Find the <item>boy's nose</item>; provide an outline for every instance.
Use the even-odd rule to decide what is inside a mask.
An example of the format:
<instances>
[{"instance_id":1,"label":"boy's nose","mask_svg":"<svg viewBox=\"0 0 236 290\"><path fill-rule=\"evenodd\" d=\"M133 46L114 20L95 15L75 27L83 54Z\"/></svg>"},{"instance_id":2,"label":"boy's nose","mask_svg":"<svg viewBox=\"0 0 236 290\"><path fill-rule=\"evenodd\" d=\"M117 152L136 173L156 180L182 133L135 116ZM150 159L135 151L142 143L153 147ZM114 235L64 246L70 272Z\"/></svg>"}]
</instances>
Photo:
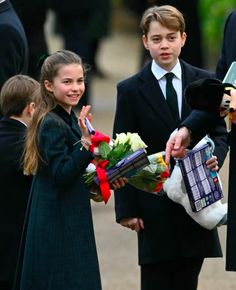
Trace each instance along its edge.
<instances>
[{"instance_id":1,"label":"boy's nose","mask_svg":"<svg viewBox=\"0 0 236 290\"><path fill-rule=\"evenodd\" d=\"M168 47L168 43L167 39L163 38L161 42L161 47Z\"/></svg>"}]
</instances>

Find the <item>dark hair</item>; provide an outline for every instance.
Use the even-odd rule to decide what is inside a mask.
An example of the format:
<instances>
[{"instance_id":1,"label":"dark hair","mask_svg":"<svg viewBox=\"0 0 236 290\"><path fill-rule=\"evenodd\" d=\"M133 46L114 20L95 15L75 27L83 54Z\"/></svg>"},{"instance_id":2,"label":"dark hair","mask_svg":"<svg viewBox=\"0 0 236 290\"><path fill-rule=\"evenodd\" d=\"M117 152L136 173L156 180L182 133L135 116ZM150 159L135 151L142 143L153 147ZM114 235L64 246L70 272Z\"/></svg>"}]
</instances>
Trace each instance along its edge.
<instances>
[{"instance_id":1,"label":"dark hair","mask_svg":"<svg viewBox=\"0 0 236 290\"><path fill-rule=\"evenodd\" d=\"M2 114L5 116L21 116L23 111L27 105L31 102L35 102L39 95L39 89L40 85L37 81L30 77L25 75L15 75L7 80L2 87L0 95L0 103Z\"/></svg>"},{"instance_id":2,"label":"dark hair","mask_svg":"<svg viewBox=\"0 0 236 290\"><path fill-rule=\"evenodd\" d=\"M165 27L181 32L181 35L185 30L185 21L183 15L179 10L174 7L170 5L164 5L160 6L154 6L149 8L144 12L140 23L140 27L144 35L147 36L151 22L156 21L158 22Z\"/></svg>"}]
</instances>

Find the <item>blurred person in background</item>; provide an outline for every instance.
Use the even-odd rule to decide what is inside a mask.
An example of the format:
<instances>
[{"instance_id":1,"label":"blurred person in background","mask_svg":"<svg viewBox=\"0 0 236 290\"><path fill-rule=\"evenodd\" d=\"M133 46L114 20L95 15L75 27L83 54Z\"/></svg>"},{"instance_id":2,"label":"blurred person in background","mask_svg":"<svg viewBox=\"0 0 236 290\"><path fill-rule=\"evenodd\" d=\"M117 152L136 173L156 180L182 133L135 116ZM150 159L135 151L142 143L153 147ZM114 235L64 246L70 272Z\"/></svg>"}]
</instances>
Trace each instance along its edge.
<instances>
[{"instance_id":1,"label":"blurred person in background","mask_svg":"<svg viewBox=\"0 0 236 290\"><path fill-rule=\"evenodd\" d=\"M79 107L91 103L91 79L93 75L104 76L98 65L97 56L101 39L107 35L109 30L110 10L110 0L89 0L91 1L83 0L80 1L76 0L72 0L62 1L52 0L52 10L56 13L57 27L58 32L62 34L64 41L64 48L78 54L82 57L84 64L87 64L90 68L87 75L86 91L83 97L79 103Z\"/></svg>"},{"instance_id":2,"label":"blurred person in background","mask_svg":"<svg viewBox=\"0 0 236 290\"><path fill-rule=\"evenodd\" d=\"M98 57L102 40L109 35L111 23L110 24L111 16L111 1L109 0L98 0L96 4L96 8L93 12L93 16L89 25L89 31L90 51L90 55L88 61L91 66L91 69L92 75L103 78L105 77L105 74L100 66L98 61Z\"/></svg>"},{"instance_id":3,"label":"blurred person in background","mask_svg":"<svg viewBox=\"0 0 236 290\"><path fill-rule=\"evenodd\" d=\"M39 77L39 69L37 68L37 64L41 56L48 53L48 49L44 30L44 26L46 21L47 12L49 8L49 0L33 0L35 1L27 0L11 0L17 13L23 24L28 42L29 50L29 62L28 75L36 79L40 78Z\"/></svg>"},{"instance_id":4,"label":"blurred person in background","mask_svg":"<svg viewBox=\"0 0 236 290\"><path fill-rule=\"evenodd\" d=\"M28 48L27 41L24 29L21 22L16 13L9 0L0 0L0 37L1 41L0 50L0 89L5 81L12 76L19 73L26 74L28 70Z\"/></svg>"}]
</instances>

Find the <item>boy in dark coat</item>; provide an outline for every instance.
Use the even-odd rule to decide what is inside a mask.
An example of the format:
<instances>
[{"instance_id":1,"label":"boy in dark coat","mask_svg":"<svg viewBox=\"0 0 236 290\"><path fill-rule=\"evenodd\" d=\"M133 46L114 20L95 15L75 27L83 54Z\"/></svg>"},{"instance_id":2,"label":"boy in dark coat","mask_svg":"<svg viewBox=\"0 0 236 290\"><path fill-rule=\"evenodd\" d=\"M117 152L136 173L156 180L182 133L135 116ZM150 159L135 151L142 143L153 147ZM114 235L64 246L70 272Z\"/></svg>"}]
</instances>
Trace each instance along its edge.
<instances>
[{"instance_id":1,"label":"boy in dark coat","mask_svg":"<svg viewBox=\"0 0 236 290\"><path fill-rule=\"evenodd\" d=\"M214 76L209 72L192 66L178 58L186 40L185 25L183 15L173 6L159 6L155 6L145 11L141 21L141 26L143 33L143 44L150 53L153 59L150 63L135 75L119 83L117 89L117 104L114 127L114 133L127 132L137 132L148 147L148 154L163 151L169 136L179 124L183 120L190 114L191 109L184 101L183 92L186 86L193 81L201 78ZM183 207L171 201L165 194L159 197L141 191L128 186L115 192L115 201L116 219L122 225L138 232L139 262L141 269L141 290L167 290L180 289L197 290L198 276L205 257L222 257L218 235L216 230L209 231L203 228L193 221L186 213ZM216 145L215 154L218 158L219 165L222 166L227 153L227 135L224 121L222 120L218 127L210 133ZM167 73L172 73L173 83L169 84ZM175 104L168 98L175 98Z\"/></svg>"},{"instance_id":2,"label":"boy in dark coat","mask_svg":"<svg viewBox=\"0 0 236 290\"><path fill-rule=\"evenodd\" d=\"M0 211L0 225L1 229L0 240L0 289L5 290L12 289L12 283L14 276L17 258L17 253L20 241L24 218L29 193L31 184L31 177L23 175L22 166L22 158L25 134L27 127L35 108L36 97L36 93L39 86L38 82L25 75L17 75L6 81L2 88L0 98L0 103L3 116L0 122Z\"/></svg>"}]
</instances>

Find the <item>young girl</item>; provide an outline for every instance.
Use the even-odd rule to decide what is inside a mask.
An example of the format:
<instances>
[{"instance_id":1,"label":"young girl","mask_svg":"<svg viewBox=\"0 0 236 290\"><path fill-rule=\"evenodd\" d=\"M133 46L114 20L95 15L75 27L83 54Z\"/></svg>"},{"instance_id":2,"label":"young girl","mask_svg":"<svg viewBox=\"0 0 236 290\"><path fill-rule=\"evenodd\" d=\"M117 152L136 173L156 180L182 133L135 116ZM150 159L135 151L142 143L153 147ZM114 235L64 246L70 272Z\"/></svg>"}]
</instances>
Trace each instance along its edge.
<instances>
[{"instance_id":1,"label":"young girl","mask_svg":"<svg viewBox=\"0 0 236 290\"><path fill-rule=\"evenodd\" d=\"M94 157L88 149L90 144L90 136L84 122L85 117L89 116L90 106L83 107L80 114L78 127L78 121L71 108L77 105L85 90L84 77L85 71L80 58L77 54L64 50L55 53L46 58L41 69L41 84L42 102L35 113L33 122L28 132L24 164L25 174L34 174L28 213L26 220L26 230L23 236L24 247L23 260L19 263L20 267L16 281L15 289L28 290L100 290L101 286L90 204L89 193L82 176L87 166Z\"/></svg>"}]
</instances>

